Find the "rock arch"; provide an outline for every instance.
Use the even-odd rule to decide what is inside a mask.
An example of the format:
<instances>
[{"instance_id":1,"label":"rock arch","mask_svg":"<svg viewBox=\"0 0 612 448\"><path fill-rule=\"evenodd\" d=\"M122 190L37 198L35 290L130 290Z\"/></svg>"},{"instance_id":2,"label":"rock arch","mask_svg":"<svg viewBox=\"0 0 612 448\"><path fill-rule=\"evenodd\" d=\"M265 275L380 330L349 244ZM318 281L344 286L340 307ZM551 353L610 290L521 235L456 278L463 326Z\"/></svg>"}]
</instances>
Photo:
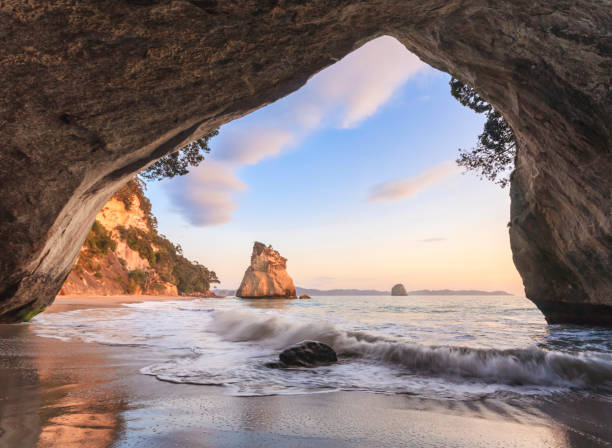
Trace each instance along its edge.
<instances>
[{"instance_id":1,"label":"rock arch","mask_svg":"<svg viewBox=\"0 0 612 448\"><path fill-rule=\"evenodd\" d=\"M191 139L277 99L300 87L309 77L367 41L384 34L391 35L432 66L453 74L474 86L503 113L518 137L521 149L511 189L512 211L510 234L515 263L524 280L527 295L542 309L548 320L612 325L611 115L612 9L608 3L594 0L516 0L511 2L418 0L329 1L251 0L228 2L213 0L136 0L29 2L6 0L0 4L0 84L2 88L0 127L3 138L0 163L0 322L21 321L51 302L73 263L95 214L109 196L137 171Z\"/></svg>"}]
</instances>

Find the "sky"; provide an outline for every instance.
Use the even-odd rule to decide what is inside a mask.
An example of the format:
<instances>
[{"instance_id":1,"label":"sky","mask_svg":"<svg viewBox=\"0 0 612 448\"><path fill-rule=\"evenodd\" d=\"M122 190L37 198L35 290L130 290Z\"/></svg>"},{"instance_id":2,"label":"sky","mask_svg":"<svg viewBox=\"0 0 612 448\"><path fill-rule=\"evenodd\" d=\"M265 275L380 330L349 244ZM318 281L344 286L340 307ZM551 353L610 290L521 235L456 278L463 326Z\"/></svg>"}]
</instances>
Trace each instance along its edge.
<instances>
[{"instance_id":1,"label":"sky","mask_svg":"<svg viewBox=\"0 0 612 448\"><path fill-rule=\"evenodd\" d=\"M473 148L485 118L460 105L450 94L449 75L429 67L392 38L387 36L371 41L310 79L299 91L222 127L218 136L209 141L212 150L203 163L185 176L148 184L148 191L161 233L182 246L185 255L217 272L222 288L237 288L249 263L254 240L273 245L288 261L288 271L297 286L322 289L355 288L389 290L394 283L403 283L407 289L501 289L523 296L522 282L512 262L507 229L510 204L508 190L464 172L455 164L458 148Z\"/></svg>"}]
</instances>

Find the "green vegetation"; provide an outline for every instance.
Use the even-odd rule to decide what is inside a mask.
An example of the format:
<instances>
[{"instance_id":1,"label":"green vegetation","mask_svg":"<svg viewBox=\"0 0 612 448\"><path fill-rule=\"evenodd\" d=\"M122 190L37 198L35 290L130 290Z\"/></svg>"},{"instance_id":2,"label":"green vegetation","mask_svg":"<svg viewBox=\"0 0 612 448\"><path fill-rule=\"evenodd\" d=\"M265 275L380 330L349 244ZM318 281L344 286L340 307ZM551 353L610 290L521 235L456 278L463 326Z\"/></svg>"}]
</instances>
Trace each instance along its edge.
<instances>
[{"instance_id":1,"label":"green vegetation","mask_svg":"<svg viewBox=\"0 0 612 448\"><path fill-rule=\"evenodd\" d=\"M93 225L85 241L84 245L87 251L88 251L93 255L106 255L109 251L114 251L116 248L116 242L111 238L110 234L100 222L96 220Z\"/></svg>"},{"instance_id":2,"label":"green vegetation","mask_svg":"<svg viewBox=\"0 0 612 448\"><path fill-rule=\"evenodd\" d=\"M150 201L144 194L145 184L141 179L135 178L128 183L114 195L115 199L122 201L127 211L133 208L136 196L148 227L147 231L132 227L118 227L114 230L116 238L126 242L127 246L136 252L149 263L151 270L144 271L136 269L127 273L127 285L124 276L122 281L128 293L154 291L163 291L166 286L161 282L166 282L176 285L180 294L206 293L210 288L211 283L219 283L216 273L197 263L190 261L183 256L181 247L172 243L157 231L157 220L152 214ZM98 280L103 278L101 259L116 250L117 242L100 222L96 220L85 242L75 269L80 276L86 271L93 274ZM182 150L186 159L177 158L175 167L177 171L172 175L180 175L179 170L186 170L186 163L191 166L197 165L197 159L193 153L194 149L188 146ZM216 131L191 145L207 148L207 140L216 134ZM124 273L127 264L124 259L118 258ZM108 257L104 266L111 267L112 259ZM165 167L170 170L171 163Z\"/></svg>"},{"instance_id":3,"label":"green vegetation","mask_svg":"<svg viewBox=\"0 0 612 448\"><path fill-rule=\"evenodd\" d=\"M513 169L515 156L517 148L515 137L512 130L503 117L472 88L452 77L450 81L451 94L463 105L473 110L477 113L485 113L487 118L483 131L478 137L476 148L469 150L458 149L460 154L456 162L467 170L477 172L481 178L493 181L503 188L508 184L510 175Z\"/></svg>"},{"instance_id":4,"label":"green vegetation","mask_svg":"<svg viewBox=\"0 0 612 448\"><path fill-rule=\"evenodd\" d=\"M42 306L29 310L24 311L21 315L20 318L22 322L28 322L35 316L45 310L46 306Z\"/></svg>"},{"instance_id":5,"label":"green vegetation","mask_svg":"<svg viewBox=\"0 0 612 448\"><path fill-rule=\"evenodd\" d=\"M214 130L196 141L190 143L178 151L163 157L151 166L140 173L141 177L148 180L160 180L166 178L171 178L177 176L183 176L189 172L188 168L198 166L204 159L204 153L210 153L210 147L208 146L209 140L218 134L218 130Z\"/></svg>"},{"instance_id":6,"label":"green vegetation","mask_svg":"<svg viewBox=\"0 0 612 448\"><path fill-rule=\"evenodd\" d=\"M180 255L178 255L176 259L176 264L173 270L173 274L177 281L177 287L180 292L186 294L202 293L208 291L211 283L220 283L214 271L210 271L205 267L196 262L192 262Z\"/></svg>"},{"instance_id":7,"label":"green vegetation","mask_svg":"<svg viewBox=\"0 0 612 448\"><path fill-rule=\"evenodd\" d=\"M140 208L143 212L147 220L149 227L153 229L157 229L157 219L152 214L152 208L151 203L148 198L144 195L144 191L146 188L146 183L137 177L135 177L128 182L125 186L115 193L114 198L123 202L126 210L130 211L134 201L133 200L135 196L138 200L140 205Z\"/></svg>"},{"instance_id":8,"label":"green vegetation","mask_svg":"<svg viewBox=\"0 0 612 448\"><path fill-rule=\"evenodd\" d=\"M191 262L183 256L181 245L175 245L162 235L158 234L156 226L156 221L151 212L150 202L144 195L142 181L130 181L115 197L123 201L131 201L131 195L137 195L146 219L149 224L149 231L145 231L132 227L128 228L120 227L116 229L121 240L125 241L129 248L137 252L141 258L146 259L162 281L174 284L180 294L206 293L212 283L219 283L216 273L196 262ZM150 288L160 290L165 287L158 283L149 281L148 274L142 271L136 270L128 273L128 292L134 292L138 286L144 291Z\"/></svg>"},{"instance_id":9,"label":"green vegetation","mask_svg":"<svg viewBox=\"0 0 612 448\"><path fill-rule=\"evenodd\" d=\"M136 269L128 273L128 283L127 287L128 293L132 294L136 292L140 288L143 292L146 288L146 284L148 280L148 275L143 271Z\"/></svg>"},{"instance_id":10,"label":"green vegetation","mask_svg":"<svg viewBox=\"0 0 612 448\"><path fill-rule=\"evenodd\" d=\"M76 272L82 275L84 271L99 273L101 266L98 262L99 258L105 256L116 249L117 243L112 239L110 234L102 224L96 220L87 236L83 246L75 268ZM101 274L95 276L101 279Z\"/></svg>"},{"instance_id":11,"label":"green vegetation","mask_svg":"<svg viewBox=\"0 0 612 448\"><path fill-rule=\"evenodd\" d=\"M212 283L219 283L216 273L196 262L192 262L182 256L181 246L175 245L155 231L146 232L142 230L131 227L127 229L123 227L117 227L120 237L130 248L139 253L140 257L146 259L162 280L176 285L179 293L184 294L204 293L208 291ZM136 271L132 271L130 275L134 274L133 284L141 285L147 280L143 278Z\"/></svg>"}]
</instances>

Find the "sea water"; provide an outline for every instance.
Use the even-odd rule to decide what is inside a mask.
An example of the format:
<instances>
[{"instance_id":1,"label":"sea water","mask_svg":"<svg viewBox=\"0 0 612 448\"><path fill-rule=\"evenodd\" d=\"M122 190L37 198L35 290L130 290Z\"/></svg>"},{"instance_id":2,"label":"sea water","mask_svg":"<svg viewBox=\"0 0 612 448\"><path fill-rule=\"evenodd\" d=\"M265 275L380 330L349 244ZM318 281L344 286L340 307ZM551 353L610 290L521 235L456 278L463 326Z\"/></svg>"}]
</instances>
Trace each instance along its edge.
<instances>
[{"instance_id":1,"label":"sea water","mask_svg":"<svg viewBox=\"0 0 612 448\"><path fill-rule=\"evenodd\" d=\"M536 307L527 298L512 296L320 296L305 300L245 300L237 298L182 300L128 304L112 308L100 308L39 315L31 324L37 335L65 340L78 339L93 343L125 346L127 350L154 349L162 361L142 367L141 373L167 382L222 386L228 394L251 396L259 395L319 393L340 390L355 390L389 394L408 394L426 398L453 399L561 394L612 396L612 330L563 325L548 325ZM330 344L338 354L338 364L309 368L272 368L268 366L284 348L305 340L314 340Z\"/></svg>"}]
</instances>

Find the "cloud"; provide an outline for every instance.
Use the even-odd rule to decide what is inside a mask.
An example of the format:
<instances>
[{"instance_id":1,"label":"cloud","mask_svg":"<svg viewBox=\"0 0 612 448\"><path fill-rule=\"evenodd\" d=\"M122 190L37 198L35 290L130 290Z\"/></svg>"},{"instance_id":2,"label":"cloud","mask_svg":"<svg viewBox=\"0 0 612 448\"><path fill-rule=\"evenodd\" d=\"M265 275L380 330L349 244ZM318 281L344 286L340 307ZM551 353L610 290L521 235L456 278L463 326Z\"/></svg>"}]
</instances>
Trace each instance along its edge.
<instances>
[{"instance_id":1,"label":"cloud","mask_svg":"<svg viewBox=\"0 0 612 448\"><path fill-rule=\"evenodd\" d=\"M276 128L267 128L254 126L249 128L230 128L224 133L215 146L216 159L230 163L248 165L252 165L257 163L265 157L278 155L295 141L296 137L292 131Z\"/></svg>"},{"instance_id":2,"label":"cloud","mask_svg":"<svg viewBox=\"0 0 612 448\"><path fill-rule=\"evenodd\" d=\"M420 242L429 243L446 241L448 239L446 238L437 237L433 237L431 238L427 238L419 240L418 241Z\"/></svg>"},{"instance_id":3,"label":"cloud","mask_svg":"<svg viewBox=\"0 0 612 448\"><path fill-rule=\"evenodd\" d=\"M304 88L303 95L297 96L292 106L293 114L301 125L310 129L320 126L326 117L333 114L337 120L330 120L335 127L346 128L353 127L374 114L385 103L389 100L394 91L414 75L427 68L426 64L421 61L393 37L384 36L367 43L332 66L323 71L311 79Z\"/></svg>"},{"instance_id":4,"label":"cloud","mask_svg":"<svg viewBox=\"0 0 612 448\"><path fill-rule=\"evenodd\" d=\"M169 184L168 191L174 205L179 213L191 224L195 226L202 226L219 225L231 221L231 213L236 207L232 197L233 193L246 190L247 186L238 179L234 171L225 164L212 160L207 160L198 167L190 172L188 176L181 177Z\"/></svg>"},{"instance_id":5,"label":"cloud","mask_svg":"<svg viewBox=\"0 0 612 448\"><path fill-rule=\"evenodd\" d=\"M389 100L394 92L411 77L428 67L395 39L387 35L367 43L332 66L315 75L302 89L286 98L222 128L219 135L211 143L213 150L210 157L185 179L169 182L172 200L178 201L177 210L193 225L215 225L231 221L231 213L236 207L233 196L247 187L237 179L236 173L243 165L253 165L268 157L278 156L293 147L310 134L324 128L349 128L354 127L377 112L381 106Z\"/></svg>"},{"instance_id":6,"label":"cloud","mask_svg":"<svg viewBox=\"0 0 612 448\"><path fill-rule=\"evenodd\" d=\"M391 97L392 93L409 79L427 66L395 39L388 36L384 36L366 44L356 51L348 55L339 62L313 79L311 89L318 93L320 98L325 98L329 102L339 104L344 113L339 126L345 128L353 127L376 112Z\"/></svg>"},{"instance_id":7,"label":"cloud","mask_svg":"<svg viewBox=\"0 0 612 448\"><path fill-rule=\"evenodd\" d=\"M370 189L368 200L373 202L398 200L410 197L424 190L433 185L441 182L461 170L452 162L445 162L410 178L390 181L376 185Z\"/></svg>"}]
</instances>

